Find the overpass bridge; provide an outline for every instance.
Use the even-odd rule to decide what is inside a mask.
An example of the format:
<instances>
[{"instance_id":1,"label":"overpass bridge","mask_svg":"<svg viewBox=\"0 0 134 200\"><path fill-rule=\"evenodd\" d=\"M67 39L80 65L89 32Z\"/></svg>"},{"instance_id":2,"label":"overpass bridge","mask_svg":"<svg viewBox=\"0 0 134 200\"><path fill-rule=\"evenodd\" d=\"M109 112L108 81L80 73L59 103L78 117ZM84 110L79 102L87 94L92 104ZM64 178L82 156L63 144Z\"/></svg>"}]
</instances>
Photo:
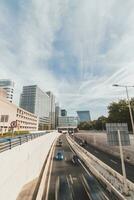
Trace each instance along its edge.
<instances>
[{"instance_id":1,"label":"overpass bridge","mask_svg":"<svg viewBox=\"0 0 134 200\"><path fill-rule=\"evenodd\" d=\"M88 199L95 200L99 199L105 200L112 199L114 200L119 199L123 200L127 199L130 200L134 199L134 185L131 181L127 181L128 187L128 195L124 194L123 185L123 180L122 176L88 152L75 141L68 135L62 135L55 131L49 133L43 132L39 134L33 139L28 139L25 143L15 146L10 149L0 153L0 164L1 168L0 173L0 199L4 200L8 200L10 196L10 200L45 200L63 200ZM62 150L64 155L64 160L60 161L55 160L55 155L58 150ZM71 162L73 154L77 154L79 158L79 165L75 165ZM57 146L57 139L60 137L63 143L62 147Z\"/></svg>"}]
</instances>

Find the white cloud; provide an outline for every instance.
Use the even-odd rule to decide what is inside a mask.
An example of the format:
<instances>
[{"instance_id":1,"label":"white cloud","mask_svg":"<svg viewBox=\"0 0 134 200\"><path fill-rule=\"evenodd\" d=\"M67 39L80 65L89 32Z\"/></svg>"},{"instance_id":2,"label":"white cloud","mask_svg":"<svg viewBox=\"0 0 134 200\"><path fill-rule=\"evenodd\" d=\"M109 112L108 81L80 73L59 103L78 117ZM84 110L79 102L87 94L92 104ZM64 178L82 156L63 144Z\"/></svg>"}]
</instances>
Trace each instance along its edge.
<instances>
[{"instance_id":1,"label":"white cloud","mask_svg":"<svg viewBox=\"0 0 134 200\"><path fill-rule=\"evenodd\" d=\"M72 107L76 109L83 108L88 108L92 109L95 114L92 115L96 116L98 114L105 113L104 108L104 104L106 107L108 103L113 100L125 97L125 92L121 89L113 88L112 84L116 83L129 84L134 84L134 58L133 54L134 44L134 28L133 24L134 18L134 1L123 1L121 0L117 1L113 0L109 1L105 0L97 1L99 0L93 1L86 0L84 1L78 1L73 8L75 8L71 12L66 24L64 33L70 42L70 49L72 53L79 61L79 70L81 74L81 82L77 82L72 93L72 98L69 92L69 100L68 98L64 101L70 105L70 111ZM134 90L130 90L130 96L134 96ZM72 87L70 83L67 87Z\"/></svg>"},{"instance_id":2,"label":"white cloud","mask_svg":"<svg viewBox=\"0 0 134 200\"><path fill-rule=\"evenodd\" d=\"M19 98L19 94L23 85L30 84L39 84L42 89L50 89L56 92L57 88L58 81L54 75L49 69L48 62L52 55L53 49L53 44L55 37L55 33L59 30L61 23L61 18L66 8L66 0L63 4L62 0L55 0L54 2L51 0L41 0L37 1L35 0L28 2L24 0L22 5L20 1L20 9L18 13L16 10L12 11L13 7L4 2L0 6L1 16L0 29L1 39L0 43L1 51L0 67L1 71L1 78L10 78L16 81L17 100ZM14 24L13 19L17 22ZM14 12L14 18L12 13Z\"/></svg>"},{"instance_id":3,"label":"white cloud","mask_svg":"<svg viewBox=\"0 0 134 200\"><path fill-rule=\"evenodd\" d=\"M38 0L26 1L26 0L19 4L19 11L13 11L13 5L12 7L3 1L0 6L0 47L1 51L0 58L0 62L1 78L11 78L16 81L17 99L22 86L28 84L39 84L43 90L52 90L57 96L62 105L66 107L71 113L76 110L81 109L91 109L93 113L93 118L101 114L106 113L106 107L111 100L125 97L125 92L121 89L112 87L113 83L130 84L134 84L134 58L133 54L134 50L134 28L133 24L134 18L134 0L114 0L73 0ZM49 65L49 60L55 57L62 58L61 62L64 66L61 80L58 79L53 70ZM75 75L71 68L72 66L68 59L66 48L71 56L77 60L77 66L76 70L79 75L79 79L75 77L71 79L64 74L64 69L66 68ZM66 43L61 50L55 48L54 43L57 39ZM134 96L134 91L130 89L130 96ZM62 34L57 34L61 30Z\"/></svg>"}]
</instances>

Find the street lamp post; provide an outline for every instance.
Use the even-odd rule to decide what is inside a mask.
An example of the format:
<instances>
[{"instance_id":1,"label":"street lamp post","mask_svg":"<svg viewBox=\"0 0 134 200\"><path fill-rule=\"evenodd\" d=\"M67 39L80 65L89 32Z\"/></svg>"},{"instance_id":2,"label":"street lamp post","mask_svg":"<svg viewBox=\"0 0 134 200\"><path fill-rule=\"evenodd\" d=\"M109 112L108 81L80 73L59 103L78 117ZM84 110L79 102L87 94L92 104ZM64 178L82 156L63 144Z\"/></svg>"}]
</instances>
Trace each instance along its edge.
<instances>
[{"instance_id":1,"label":"street lamp post","mask_svg":"<svg viewBox=\"0 0 134 200\"><path fill-rule=\"evenodd\" d=\"M115 84L112 86L119 87L124 87L126 89L126 93L127 97L129 110L130 116L132 127L133 135L134 133L134 122L132 112L130 101L129 95L128 92L128 87L134 87L134 86L121 85Z\"/></svg>"}]
</instances>

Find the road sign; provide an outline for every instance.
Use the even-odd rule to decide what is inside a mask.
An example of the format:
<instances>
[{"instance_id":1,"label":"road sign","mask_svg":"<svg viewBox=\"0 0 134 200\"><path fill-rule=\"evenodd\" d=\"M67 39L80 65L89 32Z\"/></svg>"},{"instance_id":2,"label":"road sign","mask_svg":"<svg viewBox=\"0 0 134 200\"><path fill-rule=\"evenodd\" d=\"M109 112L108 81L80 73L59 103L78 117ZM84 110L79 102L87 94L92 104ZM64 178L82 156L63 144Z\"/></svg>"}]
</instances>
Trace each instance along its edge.
<instances>
[{"instance_id":1,"label":"road sign","mask_svg":"<svg viewBox=\"0 0 134 200\"><path fill-rule=\"evenodd\" d=\"M130 145L130 141L127 123L108 123L106 124L107 136L107 140L109 145L114 146L119 146L118 129L120 132L121 138L121 142L122 146L126 146Z\"/></svg>"},{"instance_id":2,"label":"road sign","mask_svg":"<svg viewBox=\"0 0 134 200\"><path fill-rule=\"evenodd\" d=\"M124 192L127 196L128 192L128 188L126 176L126 172L124 160L123 150L122 146L130 145L130 141L128 131L128 127L126 123L108 123L106 124L107 136L108 144L112 146L119 146L121 160L122 168L123 177L124 187Z\"/></svg>"},{"instance_id":3,"label":"road sign","mask_svg":"<svg viewBox=\"0 0 134 200\"><path fill-rule=\"evenodd\" d=\"M17 121L12 121L10 124L11 128L13 128L17 127Z\"/></svg>"}]
</instances>

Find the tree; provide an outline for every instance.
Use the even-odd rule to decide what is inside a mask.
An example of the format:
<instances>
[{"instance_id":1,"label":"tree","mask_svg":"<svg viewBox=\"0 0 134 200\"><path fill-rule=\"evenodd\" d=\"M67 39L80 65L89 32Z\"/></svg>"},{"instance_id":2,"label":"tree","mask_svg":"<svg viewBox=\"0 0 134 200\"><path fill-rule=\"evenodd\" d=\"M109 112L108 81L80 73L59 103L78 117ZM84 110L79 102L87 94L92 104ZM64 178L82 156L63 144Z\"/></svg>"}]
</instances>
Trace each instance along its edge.
<instances>
[{"instance_id":1,"label":"tree","mask_svg":"<svg viewBox=\"0 0 134 200\"><path fill-rule=\"evenodd\" d=\"M108 118L108 122L113 123L127 123L128 125L129 130L132 130L130 115L129 113L128 102L124 100L120 100L119 102L112 102L108 107L108 114L109 112ZM134 103L134 99L131 99L131 104L133 107ZM134 113L132 109L133 115L134 117Z\"/></svg>"},{"instance_id":2,"label":"tree","mask_svg":"<svg viewBox=\"0 0 134 200\"><path fill-rule=\"evenodd\" d=\"M91 130L92 128L91 122L89 121L90 122L85 121L84 122L80 122L78 126L79 129L82 130Z\"/></svg>"},{"instance_id":3,"label":"tree","mask_svg":"<svg viewBox=\"0 0 134 200\"><path fill-rule=\"evenodd\" d=\"M107 119L105 116L101 116L96 120L94 120L90 123L92 123L92 128L98 130L105 130L106 129L106 125Z\"/></svg>"},{"instance_id":4,"label":"tree","mask_svg":"<svg viewBox=\"0 0 134 200\"><path fill-rule=\"evenodd\" d=\"M105 130L107 119L105 116L101 116L96 120L95 120L87 122L85 121L86 122L81 122L78 126L79 129L82 130L94 130L92 129L101 130Z\"/></svg>"}]
</instances>

